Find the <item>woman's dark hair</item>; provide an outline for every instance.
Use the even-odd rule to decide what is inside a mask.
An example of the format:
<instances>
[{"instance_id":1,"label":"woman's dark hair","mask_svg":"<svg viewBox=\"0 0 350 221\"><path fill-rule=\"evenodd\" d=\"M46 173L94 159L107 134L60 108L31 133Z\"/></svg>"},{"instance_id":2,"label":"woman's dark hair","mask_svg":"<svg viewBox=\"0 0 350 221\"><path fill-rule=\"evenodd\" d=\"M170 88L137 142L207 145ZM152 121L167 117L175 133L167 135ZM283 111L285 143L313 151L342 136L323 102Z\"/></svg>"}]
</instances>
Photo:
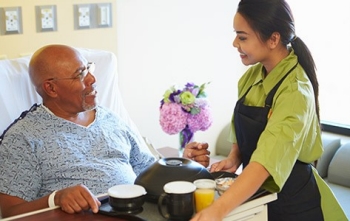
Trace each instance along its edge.
<instances>
[{"instance_id":1,"label":"woman's dark hair","mask_svg":"<svg viewBox=\"0 0 350 221\"><path fill-rule=\"evenodd\" d=\"M262 41L267 41L275 31L280 34L282 44L286 45L291 43L293 49L298 58L298 61L305 71L312 84L314 92L316 111L319 120L320 120L318 96L319 92L319 87L316 72L316 66L310 51L303 41L295 35L295 27L294 20L291 9L285 0L241 0L238 6L237 12L242 15L251 27L259 36Z\"/></svg>"}]
</instances>

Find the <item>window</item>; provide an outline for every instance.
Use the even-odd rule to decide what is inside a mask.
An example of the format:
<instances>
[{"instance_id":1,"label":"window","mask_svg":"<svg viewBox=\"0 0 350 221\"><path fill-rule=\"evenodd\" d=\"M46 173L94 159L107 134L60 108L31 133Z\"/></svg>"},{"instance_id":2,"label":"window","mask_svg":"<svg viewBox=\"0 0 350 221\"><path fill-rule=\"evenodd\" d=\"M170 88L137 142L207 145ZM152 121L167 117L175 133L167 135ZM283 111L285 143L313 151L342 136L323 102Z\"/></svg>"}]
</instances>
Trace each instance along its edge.
<instances>
[{"instance_id":1,"label":"window","mask_svg":"<svg viewBox=\"0 0 350 221\"><path fill-rule=\"evenodd\" d=\"M316 64L320 90L319 95L321 122L325 131L338 133L346 135L350 135L350 58L349 54L350 50L350 15L349 11L350 7L350 0L338 0L328 1L310 0L305 1L293 0L287 0L291 7L295 19L296 33L306 44L309 48L312 54Z\"/></svg>"}]
</instances>

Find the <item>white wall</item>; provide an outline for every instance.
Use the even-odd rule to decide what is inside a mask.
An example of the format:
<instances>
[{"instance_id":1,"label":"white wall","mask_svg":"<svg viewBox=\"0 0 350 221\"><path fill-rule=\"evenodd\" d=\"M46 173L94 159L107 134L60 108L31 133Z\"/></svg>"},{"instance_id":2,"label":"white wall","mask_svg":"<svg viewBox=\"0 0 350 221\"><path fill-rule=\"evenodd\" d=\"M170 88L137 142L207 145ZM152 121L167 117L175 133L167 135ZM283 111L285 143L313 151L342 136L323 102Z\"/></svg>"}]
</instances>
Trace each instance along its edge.
<instances>
[{"instance_id":1,"label":"white wall","mask_svg":"<svg viewBox=\"0 0 350 221\"><path fill-rule=\"evenodd\" d=\"M117 49L116 36L116 21L115 12L113 15L112 27L104 28L96 28L75 30L74 27L73 6L77 4L100 3L95 0L66 0L62 1L52 0L32 0L28 1L22 0L0 0L0 8L5 7L21 7L22 15L22 23L23 34L18 34L0 35L0 60L2 57L9 58L14 58L26 55L31 54L41 47L48 44L65 44L77 47L84 47L98 49L108 50L116 53ZM57 10L57 31L45 32L37 32L36 27L36 19L35 6L43 6L45 5L55 5ZM112 3L112 10L116 11L116 0L106 0L102 2Z\"/></svg>"},{"instance_id":2,"label":"white wall","mask_svg":"<svg viewBox=\"0 0 350 221\"><path fill-rule=\"evenodd\" d=\"M238 2L237 0L222 0L218 1L210 0L117 0L116 10L117 22L117 53L119 68L121 92L127 109L142 135L148 137L153 143L156 148L167 146L178 147L178 136L164 133L159 124L159 105L163 94L167 88L174 84L184 85L188 80L198 84L210 81L211 83L208 88L208 98L212 106L214 123L207 131L200 131L195 134L196 141L207 141L214 148L217 137L223 127L230 121L237 95L237 80L247 68L242 65L237 52L231 45L235 34L232 27L232 21Z\"/></svg>"}]
</instances>

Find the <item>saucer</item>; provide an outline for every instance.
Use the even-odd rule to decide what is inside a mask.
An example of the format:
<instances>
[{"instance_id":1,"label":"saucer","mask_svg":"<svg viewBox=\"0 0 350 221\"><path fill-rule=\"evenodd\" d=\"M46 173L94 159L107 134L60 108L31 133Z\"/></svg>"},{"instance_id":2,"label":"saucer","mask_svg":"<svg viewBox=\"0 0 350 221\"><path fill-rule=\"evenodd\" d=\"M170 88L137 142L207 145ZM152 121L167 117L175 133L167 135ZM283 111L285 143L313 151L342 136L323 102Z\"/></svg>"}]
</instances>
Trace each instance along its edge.
<instances>
[{"instance_id":1,"label":"saucer","mask_svg":"<svg viewBox=\"0 0 350 221\"><path fill-rule=\"evenodd\" d=\"M104 203L106 204L102 204L99 209L99 212L104 214L114 216L124 214L131 214L133 215L141 213L143 210L143 208L142 207L135 210L126 210L124 211L116 210L109 205L109 203Z\"/></svg>"}]
</instances>

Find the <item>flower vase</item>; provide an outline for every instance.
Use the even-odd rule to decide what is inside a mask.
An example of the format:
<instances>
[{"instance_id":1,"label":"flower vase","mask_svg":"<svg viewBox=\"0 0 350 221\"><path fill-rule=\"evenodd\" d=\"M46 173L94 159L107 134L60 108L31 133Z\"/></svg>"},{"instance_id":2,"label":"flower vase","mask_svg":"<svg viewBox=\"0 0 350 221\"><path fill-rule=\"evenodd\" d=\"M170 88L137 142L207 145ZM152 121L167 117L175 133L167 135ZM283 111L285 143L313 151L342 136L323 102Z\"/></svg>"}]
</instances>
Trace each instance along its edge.
<instances>
[{"instance_id":1,"label":"flower vase","mask_svg":"<svg viewBox=\"0 0 350 221\"><path fill-rule=\"evenodd\" d=\"M187 144L193 141L194 137L194 133L189 129L187 125L186 125L185 129L181 130L179 134L179 145L180 143L179 150L179 157L183 157L183 153L185 148Z\"/></svg>"}]
</instances>

